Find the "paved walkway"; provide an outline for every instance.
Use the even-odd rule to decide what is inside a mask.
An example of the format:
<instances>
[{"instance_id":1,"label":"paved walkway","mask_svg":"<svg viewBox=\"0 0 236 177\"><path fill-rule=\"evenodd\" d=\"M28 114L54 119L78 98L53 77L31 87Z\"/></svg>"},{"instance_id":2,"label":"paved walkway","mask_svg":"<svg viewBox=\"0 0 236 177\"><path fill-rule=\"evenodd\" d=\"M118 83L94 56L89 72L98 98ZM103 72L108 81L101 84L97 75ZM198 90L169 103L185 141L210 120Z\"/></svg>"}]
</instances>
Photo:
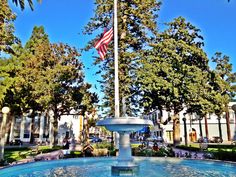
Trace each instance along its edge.
<instances>
[{"instance_id":1,"label":"paved walkway","mask_svg":"<svg viewBox=\"0 0 236 177\"><path fill-rule=\"evenodd\" d=\"M202 152L196 152L185 150L180 149L176 148L173 148L173 150L175 153L175 157L177 157L181 158L185 157L189 155L192 156L189 158L200 159L204 159L204 153Z\"/></svg>"}]
</instances>

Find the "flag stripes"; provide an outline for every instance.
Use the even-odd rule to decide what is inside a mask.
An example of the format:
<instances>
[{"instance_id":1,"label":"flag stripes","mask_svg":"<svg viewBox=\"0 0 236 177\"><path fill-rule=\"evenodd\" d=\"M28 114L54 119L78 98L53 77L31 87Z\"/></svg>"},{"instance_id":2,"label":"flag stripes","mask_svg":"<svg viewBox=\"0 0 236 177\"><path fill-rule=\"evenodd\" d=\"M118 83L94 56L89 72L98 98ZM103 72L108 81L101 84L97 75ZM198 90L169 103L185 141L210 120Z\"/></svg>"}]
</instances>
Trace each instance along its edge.
<instances>
[{"instance_id":1,"label":"flag stripes","mask_svg":"<svg viewBox=\"0 0 236 177\"><path fill-rule=\"evenodd\" d=\"M113 28L109 29L111 30L105 31L104 31L103 35L100 39L95 45L94 47L97 49L98 53L99 54L101 59L104 60L105 56L106 55L109 42L112 40L113 34Z\"/></svg>"}]
</instances>

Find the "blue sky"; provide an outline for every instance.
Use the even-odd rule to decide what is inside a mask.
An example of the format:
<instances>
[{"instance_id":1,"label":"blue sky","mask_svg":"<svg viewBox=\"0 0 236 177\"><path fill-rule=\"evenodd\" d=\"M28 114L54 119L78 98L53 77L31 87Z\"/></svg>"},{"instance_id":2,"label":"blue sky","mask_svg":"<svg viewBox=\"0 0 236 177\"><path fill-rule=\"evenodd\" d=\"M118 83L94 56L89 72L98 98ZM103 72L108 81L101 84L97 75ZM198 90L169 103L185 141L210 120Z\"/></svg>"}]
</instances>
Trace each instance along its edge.
<instances>
[{"instance_id":1,"label":"blue sky","mask_svg":"<svg viewBox=\"0 0 236 177\"><path fill-rule=\"evenodd\" d=\"M204 49L210 59L217 51L229 56L233 65L234 71L236 71L236 0L231 0L229 4L226 0L163 0L158 21L159 29L164 28L163 23L171 21L178 16L182 16L198 28L200 29L204 38L205 45ZM93 18L94 8L93 0L43 0L42 4L35 3L35 9L32 13L28 6L23 12L18 8L12 6L13 10L17 15L17 18L15 22L16 34L24 44L28 40L35 25L43 25L47 34L48 34L51 42L62 42L67 43L78 48L81 48L85 46L86 42L93 38L93 36L83 36L82 33L83 28L87 23L92 16ZM92 51L82 53L81 59L85 66L86 81L95 85L100 76L94 76L97 68L92 65L94 59L91 57L97 54L95 50L90 50ZM92 91L98 91L93 87ZM104 31L102 28L100 32Z\"/></svg>"}]
</instances>

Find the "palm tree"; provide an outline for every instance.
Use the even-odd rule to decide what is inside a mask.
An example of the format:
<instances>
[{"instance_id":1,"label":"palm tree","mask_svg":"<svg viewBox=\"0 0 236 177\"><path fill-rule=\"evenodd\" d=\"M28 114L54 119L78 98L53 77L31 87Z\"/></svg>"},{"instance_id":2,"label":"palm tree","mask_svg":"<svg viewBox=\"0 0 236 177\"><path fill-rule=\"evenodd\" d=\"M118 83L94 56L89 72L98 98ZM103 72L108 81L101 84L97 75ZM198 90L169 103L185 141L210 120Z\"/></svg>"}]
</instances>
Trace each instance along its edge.
<instances>
[{"instance_id":1,"label":"palm tree","mask_svg":"<svg viewBox=\"0 0 236 177\"><path fill-rule=\"evenodd\" d=\"M21 10L24 10L25 8L25 0L12 0L13 4L14 3L17 7L19 3ZM34 11L33 2L32 0L27 0L29 5L32 11L33 9ZM36 0L40 3L41 3L42 0Z\"/></svg>"}]
</instances>

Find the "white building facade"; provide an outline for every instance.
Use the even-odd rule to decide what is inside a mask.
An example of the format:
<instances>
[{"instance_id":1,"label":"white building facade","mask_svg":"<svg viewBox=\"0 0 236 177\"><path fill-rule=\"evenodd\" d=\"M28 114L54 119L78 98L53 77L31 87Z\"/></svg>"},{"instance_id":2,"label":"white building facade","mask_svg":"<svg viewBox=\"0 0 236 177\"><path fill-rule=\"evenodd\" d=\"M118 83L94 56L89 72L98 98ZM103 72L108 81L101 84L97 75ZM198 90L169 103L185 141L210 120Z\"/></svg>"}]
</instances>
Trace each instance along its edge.
<instances>
[{"instance_id":1,"label":"white building facade","mask_svg":"<svg viewBox=\"0 0 236 177\"><path fill-rule=\"evenodd\" d=\"M180 129L180 138L182 143L186 142L185 141L184 122L183 118L186 118L186 120L187 142L195 142L201 137L207 137L207 133L208 134L208 138L211 138L215 136L219 137L222 136L223 141L227 141L228 140L227 129L226 118L225 114L221 115L221 119L219 120L217 116L215 114L211 114L207 115L207 123L206 123L204 118L200 121L198 116L194 114L191 115L189 114L184 115L185 111L186 110L184 110L179 113ZM161 117L160 116L158 111L154 112L153 111L153 115L149 115L149 119L155 120L154 121L154 127L150 128L152 134L163 137L164 141L168 143L173 143L173 120L171 120L165 125L162 123L169 119L167 118L173 116L168 112L164 110ZM231 136L230 139L232 140L236 137L235 132L236 134L236 118L235 113L232 109L231 106L235 104L236 104L236 102L230 102L229 105L229 118L230 132ZM221 130L221 134L220 136L220 132Z\"/></svg>"},{"instance_id":2,"label":"white building facade","mask_svg":"<svg viewBox=\"0 0 236 177\"><path fill-rule=\"evenodd\" d=\"M38 143L43 142L48 142L50 138L50 136L52 136L52 123L53 121L50 120L50 116L45 116L45 114L38 114L40 115L34 117L34 119L31 118L26 115L25 115L21 117L12 117L12 120L9 127L7 127L8 130L9 142L13 141L17 139L21 140L21 141L26 143L30 141L32 137L30 136L33 136L34 142ZM63 138L67 137L68 138L72 137L77 141L79 142L81 138L83 132L84 120L84 116L76 114L75 112L71 112L70 114L66 115L62 115L59 121L58 122L58 136L59 144L63 144L62 143Z\"/></svg>"}]
</instances>

